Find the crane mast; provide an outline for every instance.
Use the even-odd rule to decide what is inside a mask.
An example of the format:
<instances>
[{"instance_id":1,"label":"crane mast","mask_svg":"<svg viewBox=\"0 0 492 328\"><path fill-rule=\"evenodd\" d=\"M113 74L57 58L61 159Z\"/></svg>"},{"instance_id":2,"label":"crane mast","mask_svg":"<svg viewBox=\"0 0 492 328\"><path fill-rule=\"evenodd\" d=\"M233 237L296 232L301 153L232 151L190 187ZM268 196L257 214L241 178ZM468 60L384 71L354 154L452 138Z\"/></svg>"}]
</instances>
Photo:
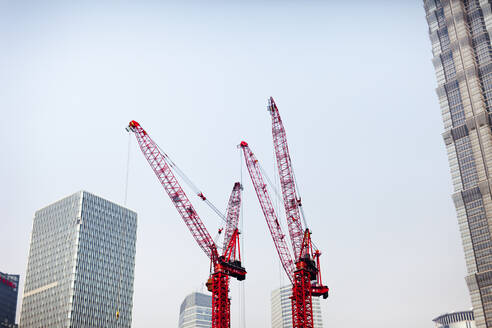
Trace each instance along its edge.
<instances>
[{"instance_id":1,"label":"crane mast","mask_svg":"<svg viewBox=\"0 0 492 328\"><path fill-rule=\"evenodd\" d=\"M131 121L127 129L134 133L143 154L180 215L200 247L211 260L213 270L206 284L208 289L212 294L212 328L230 328L230 300L228 296L229 277L233 277L240 281L245 279L246 271L241 265L239 242L239 232L237 228L241 199L241 187L240 183L235 183L228 205L226 221L226 238L222 255L220 257L216 245L172 171L168 162L169 158L150 137L137 121ZM197 194L202 200L206 200L205 196L201 193Z\"/></svg>"},{"instance_id":2,"label":"crane mast","mask_svg":"<svg viewBox=\"0 0 492 328\"><path fill-rule=\"evenodd\" d=\"M242 187L240 183L236 182L234 186L228 202L227 213L226 219L227 219L224 237L223 252L219 259L219 263L215 265L214 272L206 283L208 290L212 292L212 327L230 327L230 300L228 296L229 287L229 275L224 272L222 263L227 263L241 268L241 260L239 244L239 233L238 226L241 201L241 193ZM245 279L239 276L240 280ZM238 256L236 259L236 252Z\"/></svg>"}]
</instances>

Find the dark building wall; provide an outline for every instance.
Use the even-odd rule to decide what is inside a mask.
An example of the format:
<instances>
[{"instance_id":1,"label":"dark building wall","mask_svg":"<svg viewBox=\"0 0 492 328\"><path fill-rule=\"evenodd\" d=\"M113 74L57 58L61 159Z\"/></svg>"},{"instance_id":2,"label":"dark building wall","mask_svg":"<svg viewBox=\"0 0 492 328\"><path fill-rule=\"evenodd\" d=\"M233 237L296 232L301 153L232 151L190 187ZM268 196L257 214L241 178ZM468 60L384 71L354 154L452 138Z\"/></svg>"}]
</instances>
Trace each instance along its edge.
<instances>
[{"instance_id":1,"label":"dark building wall","mask_svg":"<svg viewBox=\"0 0 492 328\"><path fill-rule=\"evenodd\" d=\"M2 324L11 325L15 324L16 311L18 294L19 275L11 275L0 272L0 327Z\"/></svg>"}]
</instances>

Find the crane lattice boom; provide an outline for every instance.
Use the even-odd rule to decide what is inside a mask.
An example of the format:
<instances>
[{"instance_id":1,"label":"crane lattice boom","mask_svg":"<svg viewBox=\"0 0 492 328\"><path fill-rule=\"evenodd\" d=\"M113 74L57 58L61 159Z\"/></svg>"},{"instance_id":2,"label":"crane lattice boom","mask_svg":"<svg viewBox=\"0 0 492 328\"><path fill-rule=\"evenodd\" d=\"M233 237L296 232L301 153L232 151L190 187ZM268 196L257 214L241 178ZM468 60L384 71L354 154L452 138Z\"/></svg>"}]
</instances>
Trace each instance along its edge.
<instances>
[{"instance_id":1,"label":"crane lattice boom","mask_svg":"<svg viewBox=\"0 0 492 328\"><path fill-rule=\"evenodd\" d=\"M289 232L294 254L296 262L301 256L301 251L304 232L302 225L299 208L301 200L297 195L293 170L284 127L275 102L270 96L268 108L272 118L272 132L278 170L286 216Z\"/></svg>"},{"instance_id":2,"label":"crane lattice boom","mask_svg":"<svg viewBox=\"0 0 492 328\"><path fill-rule=\"evenodd\" d=\"M238 181L234 185L233 190L230 196L227 208L227 216L226 214L227 221L225 229L224 238L223 251L223 255L225 255L229 244L238 225L241 201L241 190L242 186Z\"/></svg>"},{"instance_id":3,"label":"crane lattice boom","mask_svg":"<svg viewBox=\"0 0 492 328\"><path fill-rule=\"evenodd\" d=\"M129 127L136 137L142 152L161 184L164 188L196 241L205 253L214 263L218 261L218 255L216 246L213 240L179 183L175 176L166 162L164 154L161 153L157 145L140 125L137 121L131 121Z\"/></svg>"},{"instance_id":4,"label":"crane lattice boom","mask_svg":"<svg viewBox=\"0 0 492 328\"><path fill-rule=\"evenodd\" d=\"M276 213L275 211L260 169L258 161L248 145L244 140L239 145L243 151L246 164L249 173L261 207L273 240L281 261L283 267L287 275L291 281L293 280L294 264L283 232Z\"/></svg>"}]
</instances>

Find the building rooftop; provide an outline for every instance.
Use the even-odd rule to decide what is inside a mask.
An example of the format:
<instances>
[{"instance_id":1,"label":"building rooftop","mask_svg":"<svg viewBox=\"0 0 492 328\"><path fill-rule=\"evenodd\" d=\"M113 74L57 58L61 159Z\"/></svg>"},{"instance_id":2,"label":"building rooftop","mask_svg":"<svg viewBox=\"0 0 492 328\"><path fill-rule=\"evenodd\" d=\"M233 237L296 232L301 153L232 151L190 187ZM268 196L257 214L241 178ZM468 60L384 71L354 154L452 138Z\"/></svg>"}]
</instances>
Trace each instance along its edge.
<instances>
[{"instance_id":1,"label":"building rooftop","mask_svg":"<svg viewBox=\"0 0 492 328\"><path fill-rule=\"evenodd\" d=\"M433 319L433 322L441 324L446 325L453 323L465 321L473 321L474 319L473 311L471 310L467 310L469 311L462 311L450 313L448 313L438 316L437 318Z\"/></svg>"}]
</instances>

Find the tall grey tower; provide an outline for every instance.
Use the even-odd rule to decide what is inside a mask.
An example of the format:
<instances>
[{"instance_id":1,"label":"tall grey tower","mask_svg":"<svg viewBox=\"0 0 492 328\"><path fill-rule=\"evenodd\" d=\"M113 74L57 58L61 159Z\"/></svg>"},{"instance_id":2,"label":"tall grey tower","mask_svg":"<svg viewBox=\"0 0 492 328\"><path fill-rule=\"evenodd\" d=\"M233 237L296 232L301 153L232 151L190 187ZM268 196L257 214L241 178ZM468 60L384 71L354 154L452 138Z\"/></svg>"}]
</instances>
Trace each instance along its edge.
<instances>
[{"instance_id":1,"label":"tall grey tower","mask_svg":"<svg viewBox=\"0 0 492 328\"><path fill-rule=\"evenodd\" d=\"M274 290L271 292L271 328L293 328L292 319L292 304L290 298L292 294L292 285L290 284ZM312 297L313 305L313 320L314 328L323 328L320 300L319 297Z\"/></svg>"},{"instance_id":2,"label":"tall grey tower","mask_svg":"<svg viewBox=\"0 0 492 328\"><path fill-rule=\"evenodd\" d=\"M89 327L130 328L132 319L133 290L137 217L135 212L87 192L80 191L37 211L34 216L26 278L20 320L20 326L24 328L37 327Z\"/></svg>"},{"instance_id":3,"label":"tall grey tower","mask_svg":"<svg viewBox=\"0 0 492 328\"><path fill-rule=\"evenodd\" d=\"M444 123L443 137L449 159L453 186L452 198L456 208L465 256L467 271L466 281L470 292L477 328L492 327L492 201L491 197L492 147L491 119L492 101L492 53L491 48L492 16L491 3L487 0L424 0L424 4L432 46L433 60L437 78L437 91Z\"/></svg>"},{"instance_id":4,"label":"tall grey tower","mask_svg":"<svg viewBox=\"0 0 492 328\"><path fill-rule=\"evenodd\" d=\"M210 328L212 325L212 299L211 295L195 292L186 297L182 303L180 307L180 311L178 327L181 328Z\"/></svg>"}]
</instances>

